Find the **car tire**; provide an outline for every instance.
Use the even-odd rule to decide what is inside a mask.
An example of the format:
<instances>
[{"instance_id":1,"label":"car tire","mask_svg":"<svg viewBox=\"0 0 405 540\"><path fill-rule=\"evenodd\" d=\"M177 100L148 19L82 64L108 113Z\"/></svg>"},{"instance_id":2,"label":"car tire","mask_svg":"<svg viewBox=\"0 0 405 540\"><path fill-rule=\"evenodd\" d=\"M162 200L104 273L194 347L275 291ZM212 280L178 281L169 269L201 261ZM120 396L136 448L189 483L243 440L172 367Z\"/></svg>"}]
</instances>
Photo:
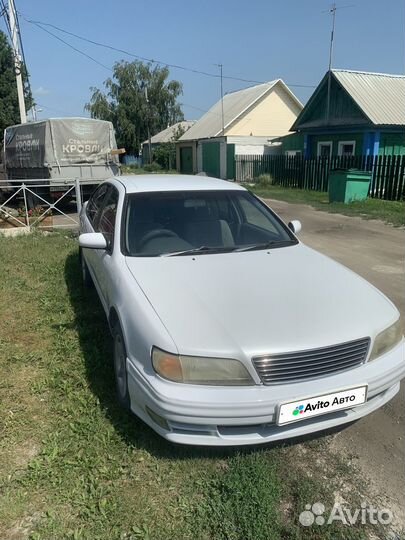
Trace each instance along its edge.
<instances>
[{"instance_id":1,"label":"car tire","mask_svg":"<svg viewBox=\"0 0 405 540\"><path fill-rule=\"evenodd\" d=\"M79 251L79 257L81 269L82 277L82 281L85 288L92 288L93 286L93 281L84 258L83 253L81 248Z\"/></svg>"},{"instance_id":2,"label":"car tire","mask_svg":"<svg viewBox=\"0 0 405 540\"><path fill-rule=\"evenodd\" d=\"M114 353L113 351L114 367L115 381L117 397L119 404L125 409L130 409L130 401L128 389L127 369L126 362L127 354L123 335L120 327L117 323L113 330L113 339Z\"/></svg>"}]
</instances>

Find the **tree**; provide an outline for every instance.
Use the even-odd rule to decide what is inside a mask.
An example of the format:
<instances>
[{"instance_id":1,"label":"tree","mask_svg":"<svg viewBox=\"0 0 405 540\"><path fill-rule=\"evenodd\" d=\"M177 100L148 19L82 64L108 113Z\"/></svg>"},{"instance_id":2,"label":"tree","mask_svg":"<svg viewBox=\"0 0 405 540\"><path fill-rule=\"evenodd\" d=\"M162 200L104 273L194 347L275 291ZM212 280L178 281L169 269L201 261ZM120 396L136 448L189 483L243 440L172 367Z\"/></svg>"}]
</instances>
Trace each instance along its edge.
<instances>
[{"instance_id":1,"label":"tree","mask_svg":"<svg viewBox=\"0 0 405 540\"><path fill-rule=\"evenodd\" d=\"M6 127L11 125L20 123L20 116L16 83L14 60L12 49L8 42L5 34L0 30L0 141L3 137L3 132ZM25 101L27 112L33 105L33 99L29 89L27 71L23 64L22 71L24 87Z\"/></svg>"},{"instance_id":2,"label":"tree","mask_svg":"<svg viewBox=\"0 0 405 540\"><path fill-rule=\"evenodd\" d=\"M168 81L169 71L167 67L153 67L151 63L144 63L140 61L129 62L123 61L114 64L113 76L104 82L105 92L95 87L90 88L92 94L89 103L85 104L85 109L90 112L91 117L112 121L116 130L118 147L126 147L127 153L138 155L142 142L152 135L185 118L176 99L182 94L182 83L174 80Z\"/></svg>"},{"instance_id":3,"label":"tree","mask_svg":"<svg viewBox=\"0 0 405 540\"><path fill-rule=\"evenodd\" d=\"M152 151L152 155L153 161L157 162L163 169L169 170L175 167L176 161L176 147L175 142L188 130L181 125L174 129L173 134L169 142L161 143Z\"/></svg>"}]
</instances>

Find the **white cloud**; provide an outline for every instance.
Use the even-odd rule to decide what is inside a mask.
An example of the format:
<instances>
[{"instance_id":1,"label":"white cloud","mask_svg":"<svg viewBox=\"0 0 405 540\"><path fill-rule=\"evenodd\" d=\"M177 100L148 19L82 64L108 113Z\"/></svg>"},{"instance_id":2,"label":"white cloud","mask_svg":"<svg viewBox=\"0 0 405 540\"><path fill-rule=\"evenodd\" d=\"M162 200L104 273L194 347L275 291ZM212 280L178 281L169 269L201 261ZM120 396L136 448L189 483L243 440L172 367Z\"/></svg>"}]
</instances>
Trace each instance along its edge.
<instances>
[{"instance_id":1,"label":"white cloud","mask_svg":"<svg viewBox=\"0 0 405 540\"><path fill-rule=\"evenodd\" d=\"M50 94L50 90L48 88L41 86L38 87L38 88L33 91L34 95L39 96L44 96Z\"/></svg>"}]
</instances>

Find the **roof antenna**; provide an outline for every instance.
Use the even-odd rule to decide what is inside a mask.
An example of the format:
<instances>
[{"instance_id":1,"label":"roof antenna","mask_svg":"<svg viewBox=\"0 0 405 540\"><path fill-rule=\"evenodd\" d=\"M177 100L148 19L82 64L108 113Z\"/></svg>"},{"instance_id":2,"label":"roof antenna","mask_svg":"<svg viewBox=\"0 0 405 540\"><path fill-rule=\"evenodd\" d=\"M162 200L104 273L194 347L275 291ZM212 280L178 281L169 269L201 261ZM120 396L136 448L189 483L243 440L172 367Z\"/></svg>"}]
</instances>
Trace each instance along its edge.
<instances>
[{"instance_id":1,"label":"roof antenna","mask_svg":"<svg viewBox=\"0 0 405 540\"><path fill-rule=\"evenodd\" d=\"M220 64L215 64L220 70L220 83L221 103L221 118L222 136L224 136L224 104L223 99L224 101L223 84L223 65L222 63Z\"/></svg>"},{"instance_id":2,"label":"roof antenna","mask_svg":"<svg viewBox=\"0 0 405 540\"><path fill-rule=\"evenodd\" d=\"M327 96L326 119L326 123L329 124L330 116L330 105L331 83L331 74L332 64L334 37L335 25L336 9L336 5L337 4L333 3L329 11L332 15L332 25L330 42L329 55L328 75Z\"/></svg>"},{"instance_id":3,"label":"roof antenna","mask_svg":"<svg viewBox=\"0 0 405 540\"><path fill-rule=\"evenodd\" d=\"M326 119L326 123L329 124L330 114L330 108L331 86L331 74L333 59L334 34L335 32L335 23L336 13L337 9L340 9L354 7L353 5L341 6L337 7L335 3L333 3L327 12L332 14L332 25L330 41L329 53L328 76L327 96Z\"/></svg>"}]
</instances>

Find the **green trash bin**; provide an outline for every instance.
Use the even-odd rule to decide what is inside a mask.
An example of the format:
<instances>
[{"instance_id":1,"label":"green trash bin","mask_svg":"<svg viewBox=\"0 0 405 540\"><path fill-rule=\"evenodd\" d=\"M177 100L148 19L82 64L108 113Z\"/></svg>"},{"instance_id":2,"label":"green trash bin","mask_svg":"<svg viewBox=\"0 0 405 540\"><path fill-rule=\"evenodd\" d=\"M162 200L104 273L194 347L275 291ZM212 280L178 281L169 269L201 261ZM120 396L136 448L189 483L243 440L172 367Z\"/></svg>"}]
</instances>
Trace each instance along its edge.
<instances>
[{"instance_id":1,"label":"green trash bin","mask_svg":"<svg viewBox=\"0 0 405 540\"><path fill-rule=\"evenodd\" d=\"M330 171L329 176L329 184L328 188L329 196L329 202L341 202L348 203L354 201L362 201L367 199L371 179L372 171L365 171L354 169L335 169Z\"/></svg>"}]
</instances>

